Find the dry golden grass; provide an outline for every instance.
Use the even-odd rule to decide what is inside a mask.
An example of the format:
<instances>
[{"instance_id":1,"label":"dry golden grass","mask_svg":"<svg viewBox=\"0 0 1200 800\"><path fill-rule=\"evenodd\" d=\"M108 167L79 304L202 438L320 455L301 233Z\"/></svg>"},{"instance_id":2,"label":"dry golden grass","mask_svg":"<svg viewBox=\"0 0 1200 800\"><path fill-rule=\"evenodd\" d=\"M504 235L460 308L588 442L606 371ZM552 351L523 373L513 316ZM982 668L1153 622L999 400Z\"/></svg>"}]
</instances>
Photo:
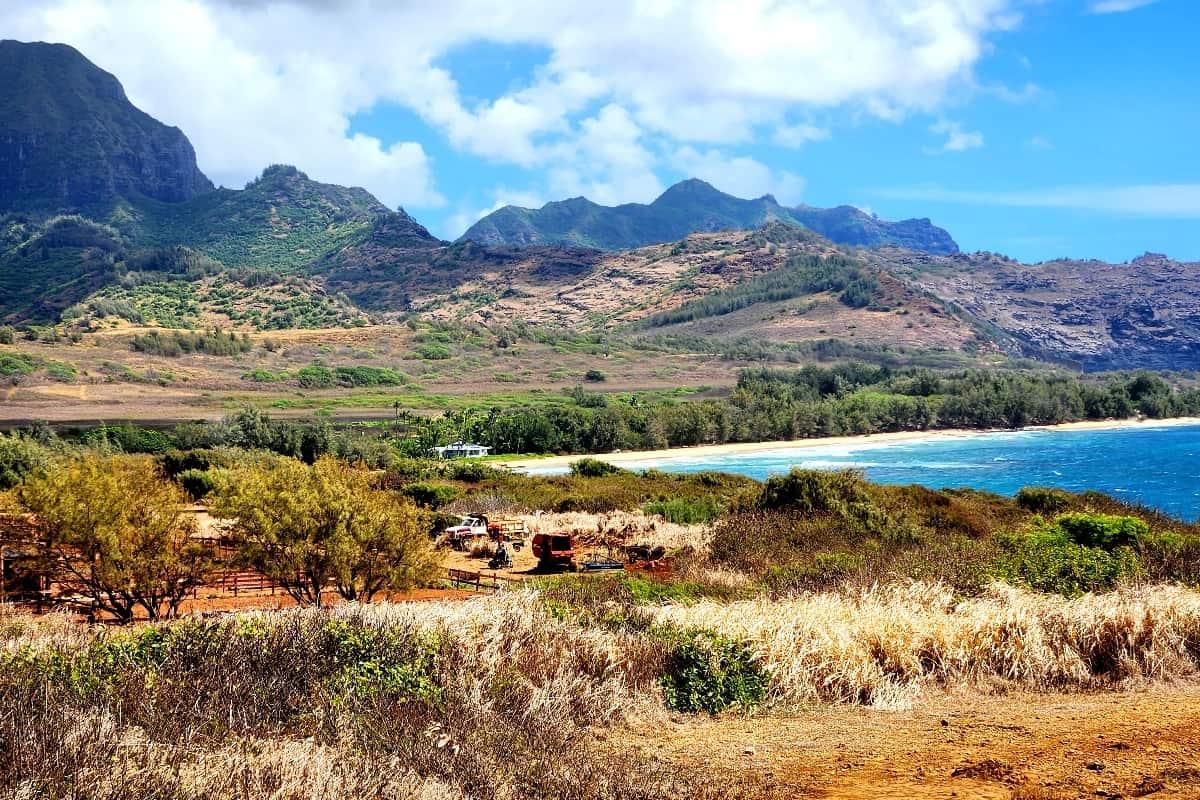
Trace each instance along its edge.
<instances>
[{"instance_id":1,"label":"dry golden grass","mask_svg":"<svg viewBox=\"0 0 1200 800\"><path fill-rule=\"evenodd\" d=\"M998 680L1033 688L1088 689L1138 678L1163 679L1195 675L1200 667L1200 593L1176 586L1152 586L1070 599L995 585L981 597L957 601L943 585L916 584L878 588L859 594L815 593L779 601L764 599L727 603L703 602L688 606L666 606L653 611L657 621L710 629L755 643L771 676L769 698L778 707L793 707L817 701L864 704L882 708L904 707L929 684L970 684Z\"/></svg>"}]
</instances>

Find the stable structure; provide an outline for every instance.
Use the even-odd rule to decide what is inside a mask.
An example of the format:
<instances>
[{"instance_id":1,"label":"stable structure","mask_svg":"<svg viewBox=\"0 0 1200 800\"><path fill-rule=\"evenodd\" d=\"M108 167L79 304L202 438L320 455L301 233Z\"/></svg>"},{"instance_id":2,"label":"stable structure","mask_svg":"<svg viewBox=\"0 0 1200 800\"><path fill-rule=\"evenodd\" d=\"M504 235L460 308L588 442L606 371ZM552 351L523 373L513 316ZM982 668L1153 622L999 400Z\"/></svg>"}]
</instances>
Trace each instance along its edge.
<instances>
[{"instance_id":1,"label":"stable structure","mask_svg":"<svg viewBox=\"0 0 1200 800\"><path fill-rule=\"evenodd\" d=\"M458 441L448 445L432 448L433 452L440 458L446 459L480 457L487 456L490 452L491 447Z\"/></svg>"}]
</instances>

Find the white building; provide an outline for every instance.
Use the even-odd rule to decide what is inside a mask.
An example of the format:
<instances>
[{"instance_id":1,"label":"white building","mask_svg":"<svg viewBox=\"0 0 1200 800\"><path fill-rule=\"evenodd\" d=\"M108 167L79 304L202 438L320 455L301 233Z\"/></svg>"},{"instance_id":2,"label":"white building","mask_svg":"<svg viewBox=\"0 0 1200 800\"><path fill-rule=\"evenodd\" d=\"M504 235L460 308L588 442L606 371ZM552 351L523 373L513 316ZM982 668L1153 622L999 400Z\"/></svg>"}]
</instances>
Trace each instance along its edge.
<instances>
[{"instance_id":1,"label":"white building","mask_svg":"<svg viewBox=\"0 0 1200 800\"><path fill-rule=\"evenodd\" d=\"M446 446L437 447L431 448L439 457L445 459L478 457L487 456L492 448L477 444L458 441Z\"/></svg>"}]
</instances>

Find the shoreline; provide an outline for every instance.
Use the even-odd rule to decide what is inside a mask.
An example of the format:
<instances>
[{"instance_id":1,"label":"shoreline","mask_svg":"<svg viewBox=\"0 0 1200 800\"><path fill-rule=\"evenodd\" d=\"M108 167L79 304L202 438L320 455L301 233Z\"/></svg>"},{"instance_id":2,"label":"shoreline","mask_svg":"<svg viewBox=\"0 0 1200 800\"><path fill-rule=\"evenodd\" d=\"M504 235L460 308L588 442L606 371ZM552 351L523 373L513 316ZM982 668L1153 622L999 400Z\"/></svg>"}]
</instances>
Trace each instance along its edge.
<instances>
[{"instance_id":1,"label":"shoreline","mask_svg":"<svg viewBox=\"0 0 1200 800\"><path fill-rule=\"evenodd\" d=\"M539 456L516 456L511 458L489 459L491 463L524 473L567 470L572 462L585 458L592 458L620 466L631 463L686 458L701 458L836 446L884 446L897 443L938 440L944 438L965 438L1007 433L1044 431L1059 432L1147 427L1152 428L1200 425L1200 417L1178 417L1164 419L1089 420L1011 429L944 429L811 438L792 440L701 445L641 451L619 451L611 453Z\"/></svg>"}]
</instances>

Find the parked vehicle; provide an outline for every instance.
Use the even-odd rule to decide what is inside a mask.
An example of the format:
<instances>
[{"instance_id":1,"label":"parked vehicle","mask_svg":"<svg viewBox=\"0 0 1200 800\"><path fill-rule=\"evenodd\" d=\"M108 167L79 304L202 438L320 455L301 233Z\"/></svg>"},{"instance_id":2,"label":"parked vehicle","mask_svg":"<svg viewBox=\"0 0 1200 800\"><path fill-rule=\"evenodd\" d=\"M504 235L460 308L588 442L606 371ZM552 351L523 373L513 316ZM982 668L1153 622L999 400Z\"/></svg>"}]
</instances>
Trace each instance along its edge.
<instances>
[{"instance_id":1,"label":"parked vehicle","mask_svg":"<svg viewBox=\"0 0 1200 800\"><path fill-rule=\"evenodd\" d=\"M485 515L466 515L461 518L460 524L445 528L444 534L448 543L457 550L466 550L476 541L489 537L488 521Z\"/></svg>"},{"instance_id":2,"label":"parked vehicle","mask_svg":"<svg viewBox=\"0 0 1200 800\"><path fill-rule=\"evenodd\" d=\"M571 534L563 532L557 533L541 533L535 534L532 540L532 552L538 560L539 569L573 569L576 552L576 542Z\"/></svg>"},{"instance_id":3,"label":"parked vehicle","mask_svg":"<svg viewBox=\"0 0 1200 800\"><path fill-rule=\"evenodd\" d=\"M489 538L498 543L507 542L512 545L514 550L521 550L527 541L528 533L524 520L518 519L502 519L489 522L488 527Z\"/></svg>"}]
</instances>

